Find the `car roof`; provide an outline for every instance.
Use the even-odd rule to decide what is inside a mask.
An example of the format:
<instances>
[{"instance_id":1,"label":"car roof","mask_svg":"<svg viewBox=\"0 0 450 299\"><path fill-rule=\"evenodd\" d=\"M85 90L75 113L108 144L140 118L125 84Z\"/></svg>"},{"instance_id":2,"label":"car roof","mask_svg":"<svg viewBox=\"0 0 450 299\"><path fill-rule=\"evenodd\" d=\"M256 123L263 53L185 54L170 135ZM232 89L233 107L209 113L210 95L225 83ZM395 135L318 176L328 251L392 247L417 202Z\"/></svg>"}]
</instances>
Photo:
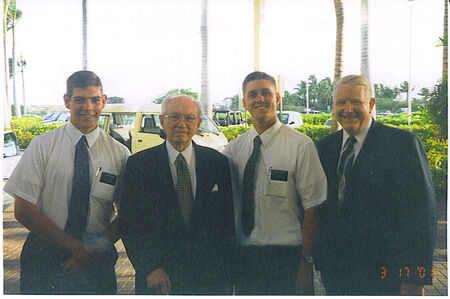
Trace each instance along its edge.
<instances>
[{"instance_id":1,"label":"car roof","mask_svg":"<svg viewBox=\"0 0 450 299\"><path fill-rule=\"evenodd\" d=\"M155 112L160 113L161 109L161 105L159 104L106 104L104 109L101 111L104 113L111 113L115 112L120 113L135 112L133 113L140 112Z\"/></svg>"}]
</instances>

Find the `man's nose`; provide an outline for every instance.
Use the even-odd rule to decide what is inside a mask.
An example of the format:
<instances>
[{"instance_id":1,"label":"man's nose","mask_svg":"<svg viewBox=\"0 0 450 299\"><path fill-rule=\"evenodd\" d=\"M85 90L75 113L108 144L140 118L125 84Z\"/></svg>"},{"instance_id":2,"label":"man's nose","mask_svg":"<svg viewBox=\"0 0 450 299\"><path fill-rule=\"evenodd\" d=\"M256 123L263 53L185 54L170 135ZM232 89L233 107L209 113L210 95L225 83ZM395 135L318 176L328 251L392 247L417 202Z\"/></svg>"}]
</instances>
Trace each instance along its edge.
<instances>
[{"instance_id":1,"label":"man's nose","mask_svg":"<svg viewBox=\"0 0 450 299\"><path fill-rule=\"evenodd\" d=\"M89 110L93 109L94 105L93 101L91 100L93 99L87 99L85 102L85 109L89 109Z\"/></svg>"},{"instance_id":2,"label":"man's nose","mask_svg":"<svg viewBox=\"0 0 450 299\"><path fill-rule=\"evenodd\" d=\"M351 102L349 100L347 103L346 101L345 107L344 105L345 111L349 112L352 112L353 110L353 106Z\"/></svg>"}]
</instances>

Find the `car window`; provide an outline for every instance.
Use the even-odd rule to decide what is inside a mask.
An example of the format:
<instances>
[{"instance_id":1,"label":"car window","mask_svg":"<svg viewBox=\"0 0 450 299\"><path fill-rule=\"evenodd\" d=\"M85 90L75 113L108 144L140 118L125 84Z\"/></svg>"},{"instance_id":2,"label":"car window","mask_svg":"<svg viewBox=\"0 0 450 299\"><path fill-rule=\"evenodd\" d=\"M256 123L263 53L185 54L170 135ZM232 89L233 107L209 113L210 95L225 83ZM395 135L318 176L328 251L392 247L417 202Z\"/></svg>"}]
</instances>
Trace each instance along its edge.
<instances>
[{"instance_id":1,"label":"car window","mask_svg":"<svg viewBox=\"0 0 450 299\"><path fill-rule=\"evenodd\" d=\"M203 115L202 118L202 122L198 130L197 131L198 134L211 133L220 133L220 131L214 123L205 115Z\"/></svg>"},{"instance_id":2,"label":"car window","mask_svg":"<svg viewBox=\"0 0 450 299\"><path fill-rule=\"evenodd\" d=\"M17 155L18 153L17 149L16 140L13 135L13 133L5 133L4 136L4 150L3 148L4 157L8 157Z\"/></svg>"},{"instance_id":3,"label":"car window","mask_svg":"<svg viewBox=\"0 0 450 299\"><path fill-rule=\"evenodd\" d=\"M133 128L136 115L135 113L113 113L112 118L112 122L111 120L110 127L111 129L120 128L126 128L130 129Z\"/></svg>"}]
</instances>

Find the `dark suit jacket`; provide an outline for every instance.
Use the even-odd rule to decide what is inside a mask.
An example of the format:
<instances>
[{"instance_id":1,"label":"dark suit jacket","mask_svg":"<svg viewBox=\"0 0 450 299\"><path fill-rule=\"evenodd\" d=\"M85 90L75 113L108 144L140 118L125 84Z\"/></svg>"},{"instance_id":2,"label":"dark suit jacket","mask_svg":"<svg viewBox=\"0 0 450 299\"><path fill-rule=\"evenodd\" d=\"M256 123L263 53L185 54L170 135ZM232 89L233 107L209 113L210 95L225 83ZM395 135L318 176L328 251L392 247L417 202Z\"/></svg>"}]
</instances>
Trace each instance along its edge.
<instances>
[{"instance_id":1,"label":"dark suit jacket","mask_svg":"<svg viewBox=\"0 0 450 299\"><path fill-rule=\"evenodd\" d=\"M377 294L377 288L396 288L402 280L424 284L431 284L430 272L432 267L434 243L436 232L436 208L434 191L427 157L420 139L412 133L383 125L373 121L363 145L353 165L350 177L346 185L346 197L339 210L337 204L338 190L337 166L341 149L343 130L339 131L320 140L317 144L320 159L327 177L328 185L328 200L322 204L320 213L319 234L320 239L317 244L317 259L326 282L339 285L360 294L365 290Z\"/></svg>"},{"instance_id":2,"label":"dark suit jacket","mask_svg":"<svg viewBox=\"0 0 450 299\"><path fill-rule=\"evenodd\" d=\"M166 144L164 144L134 154L128 159L123 179L123 190L120 203L119 230L128 255L136 271L136 293L147 293L146 278L154 269L161 268L168 274L172 284L172 293L222 293L231 283L231 257L235 244L234 222L230 172L226 157L214 150L194 144L197 184L196 195L189 227L183 221L171 175ZM217 184L218 190L212 191Z\"/></svg>"}]
</instances>

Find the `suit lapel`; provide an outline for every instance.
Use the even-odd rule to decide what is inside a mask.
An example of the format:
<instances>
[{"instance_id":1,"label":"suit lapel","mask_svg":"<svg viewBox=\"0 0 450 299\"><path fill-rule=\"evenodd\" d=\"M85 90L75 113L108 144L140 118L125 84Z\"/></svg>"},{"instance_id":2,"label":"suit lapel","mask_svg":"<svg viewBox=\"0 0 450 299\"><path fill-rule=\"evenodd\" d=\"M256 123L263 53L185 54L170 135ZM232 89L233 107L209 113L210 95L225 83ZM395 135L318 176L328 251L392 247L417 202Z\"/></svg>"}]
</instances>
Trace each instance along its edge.
<instances>
[{"instance_id":1,"label":"suit lapel","mask_svg":"<svg viewBox=\"0 0 450 299\"><path fill-rule=\"evenodd\" d=\"M372 156L370 153L374 143L376 144L376 139L380 126L380 124L374 120L373 120L370 128L358 155L356 158L352 167L352 173L359 168L362 162L360 161L368 161Z\"/></svg>"},{"instance_id":2,"label":"suit lapel","mask_svg":"<svg viewBox=\"0 0 450 299\"><path fill-rule=\"evenodd\" d=\"M164 190L160 197L166 198L168 202L169 208L174 211L177 216L181 217L181 212L179 208L178 201L178 197L174 185L169 163L170 163L166 146L166 142L158 146L159 147L160 155L158 155L162 158L158 160L160 164L158 168L162 172L160 173L161 183L161 190Z\"/></svg>"},{"instance_id":3,"label":"suit lapel","mask_svg":"<svg viewBox=\"0 0 450 299\"><path fill-rule=\"evenodd\" d=\"M205 161L205 156L202 150L202 148L197 145L193 141L194 153L195 157L196 183L197 181L196 188L196 194L193 207L191 218L191 224L193 219L196 215L200 206L201 206L201 202L203 198L202 192L203 188L202 183L205 184L207 182L206 175L208 168Z\"/></svg>"}]
</instances>

